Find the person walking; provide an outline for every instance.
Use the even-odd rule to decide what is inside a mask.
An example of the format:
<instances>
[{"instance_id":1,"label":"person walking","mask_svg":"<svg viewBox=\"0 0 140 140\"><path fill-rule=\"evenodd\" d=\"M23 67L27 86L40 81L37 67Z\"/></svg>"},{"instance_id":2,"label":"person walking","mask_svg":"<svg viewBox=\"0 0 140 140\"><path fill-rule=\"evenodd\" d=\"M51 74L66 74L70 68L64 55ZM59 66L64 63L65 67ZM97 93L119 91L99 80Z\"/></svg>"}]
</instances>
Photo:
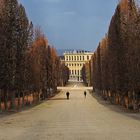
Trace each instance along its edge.
<instances>
[{"instance_id":1,"label":"person walking","mask_svg":"<svg viewBox=\"0 0 140 140\"><path fill-rule=\"evenodd\" d=\"M85 99L87 94L85 90L84 93Z\"/></svg>"},{"instance_id":2,"label":"person walking","mask_svg":"<svg viewBox=\"0 0 140 140\"><path fill-rule=\"evenodd\" d=\"M66 92L67 100L69 100L69 97L70 93L68 92Z\"/></svg>"}]
</instances>

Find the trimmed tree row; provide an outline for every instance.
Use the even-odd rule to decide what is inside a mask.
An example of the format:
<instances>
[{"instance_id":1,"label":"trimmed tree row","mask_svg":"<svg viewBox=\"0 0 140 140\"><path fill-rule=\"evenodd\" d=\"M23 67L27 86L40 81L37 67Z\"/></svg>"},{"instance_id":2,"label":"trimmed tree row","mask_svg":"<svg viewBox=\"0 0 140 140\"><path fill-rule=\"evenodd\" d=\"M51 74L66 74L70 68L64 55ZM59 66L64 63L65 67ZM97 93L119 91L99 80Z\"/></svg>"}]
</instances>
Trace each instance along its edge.
<instances>
[{"instance_id":1,"label":"trimmed tree row","mask_svg":"<svg viewBox=\"0 0 140 140\"><path fill-rule=\"evenodd\" d=\"M25 8L15 0L1 0L0 3L0 110L18 109L26 105L38 103L38 101L45 99L52 95L56 93L57 85L62 84L61 80L66 84L68 77L68 68L63 66L62 66L54 48L48 45L48 41L47 39L40 30L40 28L34 28L32 22L29 21L26 14ZM65 74L63 76L62 70Z\"/></svg>"},{"instance_id":2,"label":"trimmed tree row","mask_svg":"<svg viewBox=\"0 0 140 140\"><path fill-rule=\"evenodd\" d=\"M98 45L97 49L92 57L90 64L91 66L91 81L94 90L106 100L108 100L114 104L119 104L131 109L138 110L140 109L140 14L139 5L133 0L120 0L119 4L118 4L115 12L111 20L108 32Z\"/></svg>"}]
</instances>

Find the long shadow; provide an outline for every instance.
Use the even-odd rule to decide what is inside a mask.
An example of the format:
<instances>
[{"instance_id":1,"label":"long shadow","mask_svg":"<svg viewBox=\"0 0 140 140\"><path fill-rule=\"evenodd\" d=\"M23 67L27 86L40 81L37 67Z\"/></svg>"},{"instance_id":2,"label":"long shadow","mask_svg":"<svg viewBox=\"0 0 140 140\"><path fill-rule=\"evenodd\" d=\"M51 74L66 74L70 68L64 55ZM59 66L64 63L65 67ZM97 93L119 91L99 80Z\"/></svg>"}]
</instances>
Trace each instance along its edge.
<instances>
[{"instance_id":1,"label":"long shadow","mask_svg":"<svg viewBox=\"0 0 140 140\"><path fill-rule=\"evenodd\" d=\"M67 100L67 98L51 98L48 100Z\"/></svg>"},{"instance_id":2,"label":"long shadow","mask_svg":"<svg viewBox=\"0 0 140 140\"><path fill-rule=\"evenodd\" d=\"M37 106L38 106L43 103L50 100L57 100L57 101L61 100L59 101L63 100L67 100L67 98L49 98L45 100L43 100L35 104L27 105L18 109L15 109L6 111L0 112L0 118L4 118L5 116L5 118L11 115L12 115L25 111L27 111Z\"/></svg>"},{"instance_id":3,"label":"long shadow","mask_svg":"<svg viewBox=\"0 0 140 140\"><path fill-rule=\"evenodd\" d=\"M26 111L27 111L37 106L38 106L44 102L48 100L48 99L44 100L43 100L35 104L25 105L25 106L18 109L13 109L1 112L0 113L0 118L5 118L12 115Z\"/></svg>"},{"instance_id":4,"label":"long shadow","mask_svg":"<svg viewBox=\"0 0 140 140\"><path fill-rule=\"evenodd\" d=\"M18 109L14 109L6 111L4 111L0 112L0 118L5 118L12 115L26 111L27 111L37 106L38 106L43 103L49 100L56 100L54 99L56 98L53 99L53 98L55 95L54 96L46 98L45 100L42 100L34 104L25 105L25 106ZM57 95L60 91L56 94Z\"/></svg>"},{"instance_id":5,"label":"long shadow","mask_svg":"<svg viewBox=\"0 0 140 140\"><path fill-rule=\"evenodd\" d=\"M129 117L133 119L138 120L140 121L140 113L139 112L135 112L129 109L127 109L124 107L120 105L116 105L112 104L107 100L105 100L100 96L98 95L94 92L95 93L91 92L89 93L93 96L91 97L94 97L98 103L111 110L112 111L116 112L122 115Z\"/></svg>"}]
</instances>

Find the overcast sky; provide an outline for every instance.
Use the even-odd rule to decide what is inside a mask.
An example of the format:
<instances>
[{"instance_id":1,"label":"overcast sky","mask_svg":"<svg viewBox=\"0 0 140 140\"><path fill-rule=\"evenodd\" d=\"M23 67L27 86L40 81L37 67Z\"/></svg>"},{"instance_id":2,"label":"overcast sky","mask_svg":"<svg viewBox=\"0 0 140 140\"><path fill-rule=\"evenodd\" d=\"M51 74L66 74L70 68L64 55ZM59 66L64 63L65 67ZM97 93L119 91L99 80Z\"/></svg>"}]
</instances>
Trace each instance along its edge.
<instances>
[{"instance_id":1,"label":"overcast sky","mask_svg":"<svg viewBox=\"0 0 140 140\"><path fill-rule=\"evenodd\" d=\"M26 9L27 14L30 20L33 21L34 25L40 25L42 29L49 41L49 43L58 49L84 49L92 51L95 50L99 42L104 36L107 31L108 31L108 27L112 16L114 13L118 0L20 0L20 1L24 6Z\"/></svg>"}]
</instances>

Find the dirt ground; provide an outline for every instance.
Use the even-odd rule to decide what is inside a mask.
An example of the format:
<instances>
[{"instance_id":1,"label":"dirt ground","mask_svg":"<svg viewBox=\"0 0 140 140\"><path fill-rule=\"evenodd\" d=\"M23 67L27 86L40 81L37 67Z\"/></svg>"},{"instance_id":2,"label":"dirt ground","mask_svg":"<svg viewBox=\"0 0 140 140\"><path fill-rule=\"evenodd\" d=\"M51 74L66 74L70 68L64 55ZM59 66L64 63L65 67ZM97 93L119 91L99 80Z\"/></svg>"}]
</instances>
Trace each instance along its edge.
<instances>
[{"instance_id":1,"label":"dirt ground","mask_svg":"<svg viewBox=\"0 0 140 140\"><path fill-rule=\"evenodd\" d=\"M70 98L68 101L66 98L65 91L63 91L59 94L50 100L46 101L39 105L24 111L15 114L7 115L0 115L0 140L140 140L140 125L139 114L131 113L124 112L114 106L100 102L98 99L93 97L88 93L86 99L84 96L84 90L82 88L85 87L81 84L76 83L72 83L68 85L70 94ZM74 87L78 87L77 86L81 88L79 90L74 90Z\"/></svg>"}]
</instances>

